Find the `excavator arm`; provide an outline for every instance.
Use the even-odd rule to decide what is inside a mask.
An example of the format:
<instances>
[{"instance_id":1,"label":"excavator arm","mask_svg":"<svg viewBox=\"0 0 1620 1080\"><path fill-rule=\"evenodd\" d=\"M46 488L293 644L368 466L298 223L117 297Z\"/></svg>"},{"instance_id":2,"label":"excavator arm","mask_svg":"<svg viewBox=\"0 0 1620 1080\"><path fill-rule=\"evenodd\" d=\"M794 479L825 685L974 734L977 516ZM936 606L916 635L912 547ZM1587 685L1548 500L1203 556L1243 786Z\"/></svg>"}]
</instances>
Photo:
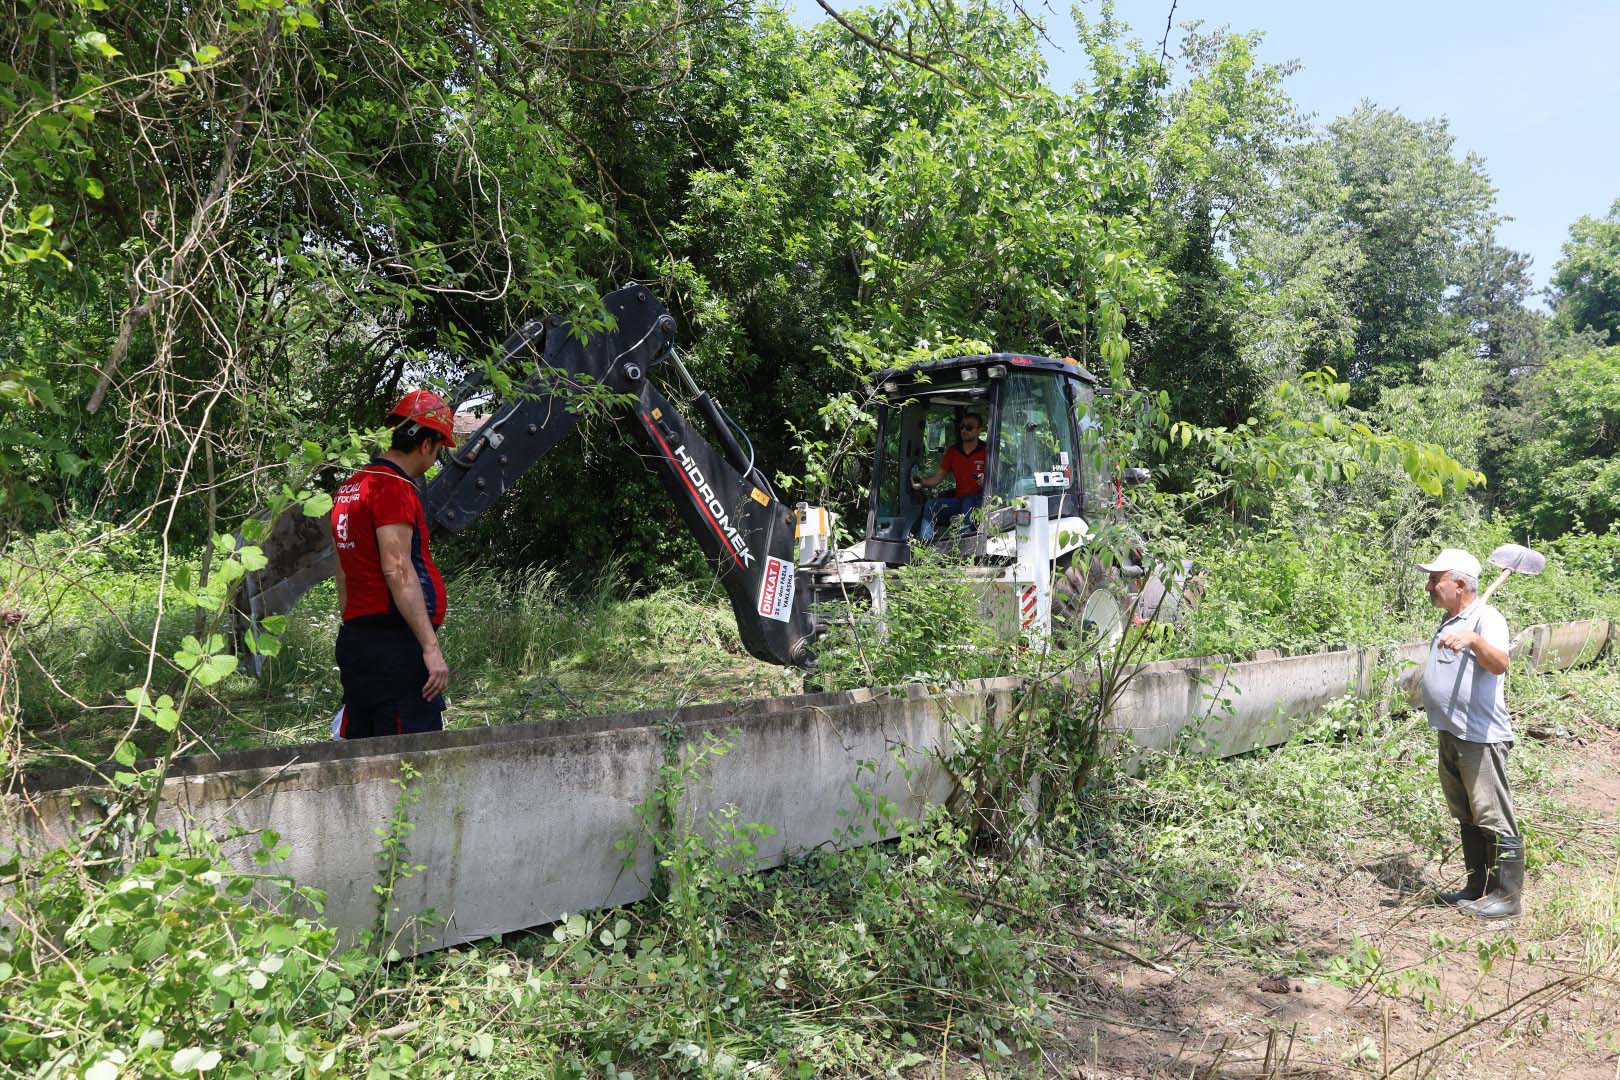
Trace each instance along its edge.
<instances>
[{"instance_id":1,"label":"excavator arm","mask_svg":"<svg viewBox=\"0 0 1620 1080\"><path fill-rule=\"evenodd\" d=\"M740 433L715 400L692 383L675 353L675 319L645 287L632 284L603 298L613 329L582 334L556 317L525 323L503 346L503 368L532 370L523 391L497 408L427 484L422 498L433 533L461 532L518 482L522 475L580 424L582 401L605 403L656 473L728 594L745 648L756 658L785 665L808 666L818 626L796 572L796 512L781 502L738 438ZM335 556L323 522L300 517L296 508L277 521L265 546L269 564L245 581L245 613L250 621L289 610L301 594L334 573ZM654 367L671 361L694 394L693 403L721 447L713 446L647 376Z\"/></svg>"}]
</instances>

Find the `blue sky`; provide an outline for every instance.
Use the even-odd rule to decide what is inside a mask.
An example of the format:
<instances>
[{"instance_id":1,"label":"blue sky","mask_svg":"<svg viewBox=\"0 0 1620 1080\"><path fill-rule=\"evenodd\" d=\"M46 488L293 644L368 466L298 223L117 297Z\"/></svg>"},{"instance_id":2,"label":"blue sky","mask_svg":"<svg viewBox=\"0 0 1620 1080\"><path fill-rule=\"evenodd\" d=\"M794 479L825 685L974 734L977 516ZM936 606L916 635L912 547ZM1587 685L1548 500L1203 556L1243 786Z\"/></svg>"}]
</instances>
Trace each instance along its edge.
<instances>
[{"instance_id":1,"label":"blue sky","mask_svg":"<svg viewBox=\"0 0 1620 1080\"><path fill-rule=\"evenodd\" d=\"M1532 255L1535 284L1544 287L1572 222L1581 215L1602 216L1620 195L1620 0L1548 0L1508 3L1497 0L1366 0L1355 6L1276 0L1177 0L1173 19L1266 33L1259 55L1267 61L1298 60L1302 67L1286 84L1292 98L1321 125L1353 109L1363 98L1414 118L1445 116L1456 139L1454 151L1480 154L1497 192L1497 212L1512 218L1498 230L1501 243ZM1053 42L1047 49L1052 86L1065 90L1084 75L1084 59L1074 41L1067 3L1030 0L1025 9L1045 18ZM1141 39L1157 45L1172 7L1169 0L1119 0L1115 9ZM797 20L807 25L823 16L814 0L788 0ZM1099 13L1097 0L1084 0L1080 7L1091 18Z\"/></svg>"}]
</instances>

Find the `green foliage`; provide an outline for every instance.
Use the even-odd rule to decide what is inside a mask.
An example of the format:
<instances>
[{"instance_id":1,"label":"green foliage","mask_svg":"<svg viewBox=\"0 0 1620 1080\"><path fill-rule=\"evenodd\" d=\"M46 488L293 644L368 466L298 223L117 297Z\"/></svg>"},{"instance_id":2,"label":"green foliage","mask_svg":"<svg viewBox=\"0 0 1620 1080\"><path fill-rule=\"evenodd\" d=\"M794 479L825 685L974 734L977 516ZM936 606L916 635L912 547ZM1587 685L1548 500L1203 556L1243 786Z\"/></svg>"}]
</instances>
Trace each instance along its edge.
<instances>
[{"instance_id":1,"label":"green foliage","mask_svg":"<svg viewBox=\"0 0 1620 1080\"><path fill-rule=\"evenodd\" d=\"M698 745L672 743L655 792L637 813L642 825L620 845L630 866L648 850L664 888L658 898L626 911L565 917L546 937L519 942L516 953L489 967L505 1010L529 1030L530 1052L548 1054L562 1074L742 1076L770 1065L791 1076L913 1066L925 1059L917 1050L927 1040L990 1061L1007 1056L1047 1022L1031 962L1036 941L1027 933L998 920L960 887L974 865L966 833L940 810L918 823L898 816L895 806L855 785L845 842L898 833L896 845L814 853L765 877L756 871L760 843L775 830L739 819L734 806L696 818L691 811L712 770L725 767L726 740L710 738ZM489 962L476 955L439 957L419 979L479 970ZM867 762L868 777L898 766L893 762Z\"/></svg>"},{"instance_id":2,"label":"green foliage","mask_svg":"<svg viewBox=\"0 0 1620 1080\"><path fill-rule=\"evenodd\" d=\"M377 413L409 377L450 385L471 370L511 387L486 359L509 326L544 309L591 322L600 289L650 277L676 309L693 366L755 433L762 465L830 503L859 501L871 428L861 377L907 359L990 348L1073 355L1108 379L1096 451L1117 467L1184 450L1152 530L1199 555L1206 598L1184 629L1156 631L1156 649L1230 654L1388 640L1429 624L1409 555L1442 537L1484 552L1511 533L1460 497L1488 463L1518 521L1548 536L1549 571L1502 594L1512 621L1613 611L1620 560L1614 541L1614 350L1573 349L1522 387L1511 454L1494 462L1481 402L1505 400L1542 345L1521 258L1494 245L1490 188L1479 161L1455 156L1445 125L1363 107L1312 141L1253 35L1189 33L1175 65L1134 43L1109 9L1078 27L1092 70L1070 93L1047 88L1037 31L1016 7L898 0L801 32L776 10L618 0L601 5L219 0L186 6L49 0L26 7L0 57L0 476L5 592L28 616L0 648L0 743L11 767L52 747L112 763L126 825L151 809L168 758L206 733L213 745L320 737L333 704L331 590L244 640L269 669L256 681L229 645L225 614L233 586L263 563L258 510L325 513L329 475L368 453ZM684 820L682 807L725 746L675 747L642 820L665 893L643 909L565 919L550 936L383 969L313 920L320 898L226 865L209 839L136 832L133 849L70 848L42 867L8 867L7 927L0 935L1 1058L35 1072L265 1075L532 1072L540 1060L560 1075L900 1072L922 1065L924 1046L997 1062L1039 1041L1049 940L1074 951L1065 909L1096 904L1256 949L1274 932L1244 906L1213 928L1253 861L1345 852L1356 822L1434 847L1442 830L1413 728L1341 707L1280 751L1224 764L1155 756L1139 781L1098 762L1098 713L1115 684L1096 650L1097 679L1051 679L956 764L972 811L911 822L858 786L846 841L897 835L896 845L814 854L767 878L754 871L769 828L728 810ZM453 724L492 723L777 691L783 683L736 655L735 633L672 509L601 420L610 401L587 394L588 433L478 526L458 555L445 648L459 679ZM985 626L959 569L924 555L890 580L884 627L855 612L821 643L826 685L949 681L1047 665ZM1561 328L1613 336L1613 222L1581 219L1555 276ZM399 933L391 891L410 863L409 775L381 836L380 929ZM537 563L597 566L615 551L639 594L611 580L567 588ZM1362 414L1323 364L1348 371ZM514 1030L526 1032L523 1052L495 1062ZM1022 858L1037 829L1049 856Z\"/></svg>"},{"instance_id":3,"label":"green foliage","mask_svg":"<svg viewBox=\"0 0 1620 1080\"><path fill-rule=\"evenodd\" d=\"M1429 848L1447 836L1449 829L1443 801L1436 798L1430 773L1402 766L1403 756L1428 753L1431 736L1402 717L1379 719L1375 703L1346 700L1337 703L1283 746L1269 752L1219 763L1178 754L1155 756L1144 775L1153 799L1140 813L1154 824L1149 852L1170 858L1183 851L1207 873L1243 865L1245 855L1271 858L1340 850L1357 830L1354 822L1376 818L1381 841L1395 835ZM1186 740L1196 745L1195 731Z\"/></svg>"},{"instance_id":4,"label":"green foliage","mask_svg":"<svg viewBox=\"0 0 1620 1080\"><path fill-rule=\"evenodd\" d=\"M1503 468L1503 500L1532 534L1547 539L1574 528L1607 533L1620 519L1620 348L1607 348L1556 357L1529 378L1521 389L1522 411L1511 431L1516 442L1505 450Z\"/></svg>"},{"instance_id":5,"label":"green foliage","mask_svg":"<svg viewBox=\"0 0 1620 1080\"><path fill-rule=\"evenodd\" d=\"M1492 600L1515 628L1533 623L1620 616L1620 595L1615 588L1620 546L1611 534L1572 533L1549 542L1537 542L1537 548L1547 556L1548 566L1539 576L1512 579ZM1483 555L1498 544L1514 541L1514 534L1501 521L1478 533L1472 548Z\"/></svg>"},{"instance_id":6,"label":"green foliage","mask_svg":"<svg viewBox=\"0 0 1620 1080\"><path fill-rule=\"evenodd\" d=\"M907 682L948 683L1004 673L1016 644L981 617L976 586L960 573L960 564L935 550L916 546L910 563L885 577L886 603L881 621L853 606L828 613L836 618L817 645L816 681L827 688L898 685Z\"/></svg>"},{"instance_id":7,"label":"green foliage","mask_svg":"<svg viewBox=\"0 0 1620 1080\"><path fill-rule=\"evenodd\" d=\"M1338 226L1341 244L1353 245L1341 287L1347 313L1357 326L1354 346L1346 367L1353 382L1379 387L1412 380L1422 360L1434 358L1460 341L1464 328L1451 316L1448 291L1458 285L1461 254L1475 237L1494 228L1493 190L1476 155L1453 156L1453 138L1443 120L1416 121L1366 104L1331 123L1320 152L1324 155L1332 188L1330 213Z\"/></svg>"},{"instance_id":8,"label":"green foliage","mask_svg":"<svg viewBox=\"0 0 1620 1080\"><path fill-rule=\"evenodd\" d=\"M1260 35L1189 29L1179 49L1185 80L1154 97L1141 99L1135 124L1114 129L1134 153L1152 162L1154 198L1151 225L1154 252L1171 274L1172 299L1158 317L1134 330L1141 343L1134 356L1133 378L1147 389L1169 391L1179 417L1201 425L1234 424L1247 416L1272 382L1293 363L1300 347L1261 346L1258 323L1273 298L1252 271L1259 241L1278 214L1277 176L1287 167L1291 149L1308 130L1282 86L1292 67L1259 61ZM1149 72L1159 67L1160 59L1137 45L1133 63Z\"/></svg>"},{"instance_id":9,"label":"green foliage","mask_svg":"<svg viewBox=\"0 0 1620 1080\"><path fill-rule=\"evenodd\" d=\"M1281 513L1254 525L1216 524L1196 532L1190 549L1201 575L1203 594L1194 610L1157 645L1161 655L1248 655L1268 648L1293 653L1425 639L1432 631L1436 615L1414 565L1446 546L1461 546L1481 557L1515 537L1503 521L1430 522L1433 532L1408 533L1400 520L1392 524L1371 504L1354 503L1329 509ZM1492 600L1516 631L1531 624L1620 615L1613 588L1620 570L1620 546L1608 535L1573 534L1538 547L1549 558L1546 570L1536 577L1514 577Z\"/></svg>"},{"instance_id":10,"label":"green foliage","mask_svg":"<svg viewBox=\"0 0 1620 1080\"><path fill-rule=\"evenodd\" d=\"M1554 266L1551 282L1558 322L1568 331L1596 331L1604 345L1620 345L1620 200L1616 200L1604 218L1582 217L1570 226L1570 237L1562 249L1563 258Z\"/></svg>"},{"instance_id":11,"label":"green foliage","mask_svg":"<svg viewBox=\"0 0 1620 1080\"><path fill-rule=\"evenodd\" d=\"M1402 604L1401 589L1414 581L1389 564L1389 556L1365 540L1368 533L1376 534L1377 523L1368 516L1342 518L1331 528L1281 515L1263 527L1232 531L1210 530L1193 549L1195 560L1207 579L1203 596L1176 639L1176 651L1186 655L1246 656L1267 648L1292 654L1397 640L1417 633L1409 618L1401 615L1425 599L1419 592Z\"/></svg>"},{"instance_id":12,"label":"green foliage","mask_svg":"<svg viewBox=\"0 0 1620 1080\"><path fill-rule=\"evenodd\" d=\"M1497 377L1490 361L1461 346L1436 359L1422 362L1417 381L1380 390L1378 404L1364 413L1366 422L1407 443L1437 448L1466 469L1484 471L1497 461L1491 451L1495 427L1485 405ZM1478 499L1459 498L1454 491L1443 492L1438 498L1411 482L1400 462L1384 460L1363 471L1341 492L1344 506L1366 516L1366 528L1384 533L1392 561L1417 562L1418 549L1435 538L1471 534L1480 530ZM1486 497L1496 494L1493 488L1487 488ZM1492 474L1490 484L1501 477ZM1357 517L1348 520L1356 528Z\"/></svg>"},{"instance_id":13,"label":"green foliage","mask_svg":"<svg viewBox=\"0 0 1620 1080\"><path fill-rule=\"evenodd\" d=\"M28 870L20 888L6 898L7 928L0 936L0 994L8 1003L0 1025L0 1042L8 1068L97 1077L195 1075L301 1077L340 1071L356 1059L357 1042L348 1034L358 1008L355 985L376 972L375 963L358 952L338 953L334 932L297 909L319 912L321 898L270 872L240 872L224 860L209 833L200 829L185 837L166 832L153 838L151 853L101 881L67 849ZM268 832L258 835L254 862L267 867L288 852L280 837ZM13 861L0 871L11 877L24 868Z\"/></svg>"},{"instance_id":14,"label":"green foliage","mask_svg":"<svg viewBox=\"0 0 1620 1080\"><path fill-rule=\"evenodd\" d=\"M1485 405L1489 386L1496 380L1490 362L1466 347L1459 347L1431 360L1421 362L1416 380L1381 392L1378 404L1370 413L1392 437L1438 448L1465 467L1478 469L1483 459L1489 419ZM1387 496L1391 479L1386 470L1375 477Z\"/></svg>"},{"instance_id":15,"label":"green foliage","mask_svg":"<svg viewBox=\"0 0 1620 1080\"><path fill-rule=\"evenodd\" d=\"M1506 398L1517 374L1541 361L1547 348L1550 321L1533 301L1537 292L1528 255L1501 246L1488 234L1463 249L1457 271L1460 281L1453 305L1457 313L1467 322L1470 335L1477 341L1479 353L1490 362L1495 377L1484 388L1486 402L1496 406Z\"/></svg>"},{"instance_id":16,"label":"green foliage","mask_svg":"<svg viewBox=\"0 0 1620 1080\"><path fill-rule=\"evenodd\" d=\"M395 899L400 882L426 870L425 865L411 863L408 839L416 827L410 818L410 810L420 798L420 792L413 787L411 782L419 777L419 771L408 762L402 761L399 775L392 781L398 792L396 803L387 823L374 829L379 841L378 856L379 873L377 882L373 887L378 899L378 911L374 938L386 949L392 951L392 936L402 931Z\"/></svg>"},{"instance_id":17,"label":"green foliage","mask_svg":"<svg viewBox=\"0 0 1620 1080\"><path fill-rule=\"evenodd\" d=\"M1230 479L1236 503L1245 506L1262 498L1272 501L1300 483L1321 487L1352 482L1361 470L1383 463L1398 464L1410 482L1429 495L1460 494L1470 485L1483 483L1484 475L1459 463L1439 445L1376 431L1364 421L1343 414L1352 388L1338 381L1329 368L1275 386L1267 422L1245 421L1233 428L1202 428L1181 420L1171 427L1170 439L1186 448L1195 442L1207 453L1215 469Z\"/></svg>"}]
</instances>

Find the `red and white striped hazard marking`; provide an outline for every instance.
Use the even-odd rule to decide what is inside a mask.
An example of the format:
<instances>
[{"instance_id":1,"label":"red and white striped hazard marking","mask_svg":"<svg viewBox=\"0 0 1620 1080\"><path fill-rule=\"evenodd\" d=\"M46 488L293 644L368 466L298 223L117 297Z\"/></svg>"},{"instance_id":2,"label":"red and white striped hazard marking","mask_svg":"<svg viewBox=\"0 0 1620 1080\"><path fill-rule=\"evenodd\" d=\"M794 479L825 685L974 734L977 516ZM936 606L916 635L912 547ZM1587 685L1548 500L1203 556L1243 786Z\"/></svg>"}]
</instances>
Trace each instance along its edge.
<instances>
[{"instance_id":1,"label":"red and white striped hazard marking","mask_svg":"<svg viewBox=\"0 0 1620 1080\"><path fill-rule=\"evenodd\" d=\"M1037 612L1037 590L1035 585L1029 585L1022 588L1020 596L1021 618L1021 627L1027 629L1035 621Z\"/></svg>"}]
</instances>

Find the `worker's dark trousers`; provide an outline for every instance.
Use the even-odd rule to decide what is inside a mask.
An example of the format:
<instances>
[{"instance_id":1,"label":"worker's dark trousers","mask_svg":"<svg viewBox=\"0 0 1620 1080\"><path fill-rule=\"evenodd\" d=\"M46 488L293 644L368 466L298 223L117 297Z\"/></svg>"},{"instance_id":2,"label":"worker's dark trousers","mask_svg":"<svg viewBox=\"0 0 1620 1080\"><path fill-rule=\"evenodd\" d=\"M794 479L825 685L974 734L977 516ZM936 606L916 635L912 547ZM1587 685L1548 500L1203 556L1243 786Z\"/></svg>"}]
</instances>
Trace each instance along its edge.
<instances>
[{"instance_id":1,"label":"worker's dark trousers","mask_svg":"<svg viewBox=\"0 0 1620 1080\"><path fill-rule=\"evenodd\" d=\"M335 653L344 692L343 718L336 735L348 739L437 731L443 728L444 695L424 701L421 691L428 677L418 642L409 628L357 626L345 622L338 634Z\"/></svg>"},{"instance_id":2,"label":"worker's dark trousers","mask_svg":"<svg viewBox=\"0 0 1620 1080\"><path fill-rule=\"evenodd\" d=\"M1464 741L1445 731L1438 733L1439 777L1452 816L1462 825L1472 825L1500 836L1519 836L1515 814L1506 774L1506 761L1512 742L1480 743Z\"/></svg>"}]
</instances>

